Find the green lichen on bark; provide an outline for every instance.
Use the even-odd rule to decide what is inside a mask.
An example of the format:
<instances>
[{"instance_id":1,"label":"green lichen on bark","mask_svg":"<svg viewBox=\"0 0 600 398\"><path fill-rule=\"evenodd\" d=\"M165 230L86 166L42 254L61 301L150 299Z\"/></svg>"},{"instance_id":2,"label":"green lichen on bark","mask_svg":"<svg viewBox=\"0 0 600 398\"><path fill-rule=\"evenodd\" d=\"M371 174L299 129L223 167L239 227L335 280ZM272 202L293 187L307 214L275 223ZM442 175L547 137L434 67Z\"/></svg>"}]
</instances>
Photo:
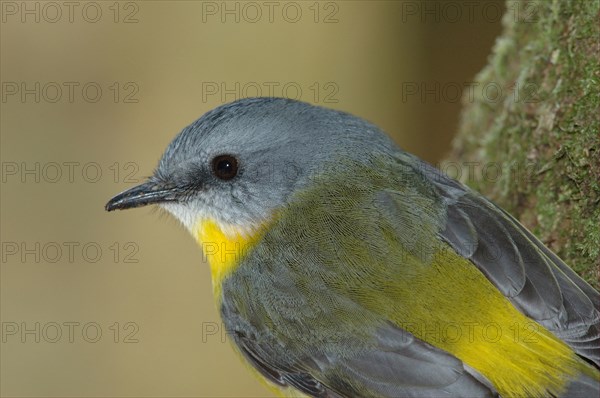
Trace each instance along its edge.
<instances>
[{"instance_id":1,"label":"green lichen on bark","mask_svg":"<svg viewBox=\"0 0 600 398\"><path fill-rule=\"evenodd\" d=\"M462 173L463 181L483 193L515 216L566 262L596 288L600 287L600 93L600 2L596 0L542 0L531 2L508 1L503 23L504 31L497 41L488 64L477 76L477 85L471 98L466 97L461 122L451 155L446 162L459 162L477 173Z\"/></svg>"}]
</instances>

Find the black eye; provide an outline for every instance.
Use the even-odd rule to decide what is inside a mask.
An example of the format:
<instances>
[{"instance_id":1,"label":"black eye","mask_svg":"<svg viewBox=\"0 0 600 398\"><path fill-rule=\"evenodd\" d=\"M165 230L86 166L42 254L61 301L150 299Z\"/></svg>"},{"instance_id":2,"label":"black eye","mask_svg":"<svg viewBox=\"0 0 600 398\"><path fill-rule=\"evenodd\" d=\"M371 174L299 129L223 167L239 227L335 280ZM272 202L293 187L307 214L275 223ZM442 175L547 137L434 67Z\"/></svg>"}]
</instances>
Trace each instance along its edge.
<instances>
[{"instance_id":1,"label":"black eye","mask_svg":"<svg viewBox=\"0 0 600 398\"><path fill-rule=\"evenodd\" d=\"M236 158L232 155L225 154L217 156L212 160L212 169L215 176L223 180L229 180L233 178L237 175L238 169L238 162Z\"/></svg>"}]
</instances>

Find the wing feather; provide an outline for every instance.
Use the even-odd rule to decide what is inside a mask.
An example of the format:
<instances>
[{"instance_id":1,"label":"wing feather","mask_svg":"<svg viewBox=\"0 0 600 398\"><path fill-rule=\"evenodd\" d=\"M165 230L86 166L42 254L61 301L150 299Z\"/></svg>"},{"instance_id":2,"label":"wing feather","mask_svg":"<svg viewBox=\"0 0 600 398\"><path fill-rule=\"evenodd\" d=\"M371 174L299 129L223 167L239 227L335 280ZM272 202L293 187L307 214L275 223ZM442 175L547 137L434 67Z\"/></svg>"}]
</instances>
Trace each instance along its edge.
<instances>
[{"instance_id":1,"label":"wing feather","mask_svg":"<svg viewBox=\"0 0 600 398\"><path fill-rule=\"evenodd\" d=\"M348 358L322 354L296 358L293 365L289 366L289 359L273 348L277 346L271 336L256 334L251 338L242 331L233 332L235 343L246 359L267 379L281 388L293 387L307 395L320 398L397 396L418 398L467 396L472 397L496 397L497 393L485 378L453 356L418 339L408 332L391 324L387 324L376 332L374 348Z\"/></svg>"},{"instance_id":2,"label":"wing feather","mask_svg":"<svg viewBox=\"0 0 600 398\"><path fill-rule=\"evenodd\" d=\"M421 162L420 170L435 186L438 193L445 201L447 217L445 229L440 232L440 237L453 247L455 251L471 260L488 278L521 312L543 325L573 348L579 355L600 367L600 331L599 294L512 216L482 196L459 183L446 177L431 166Z\"/></svg>"}]
</instances>

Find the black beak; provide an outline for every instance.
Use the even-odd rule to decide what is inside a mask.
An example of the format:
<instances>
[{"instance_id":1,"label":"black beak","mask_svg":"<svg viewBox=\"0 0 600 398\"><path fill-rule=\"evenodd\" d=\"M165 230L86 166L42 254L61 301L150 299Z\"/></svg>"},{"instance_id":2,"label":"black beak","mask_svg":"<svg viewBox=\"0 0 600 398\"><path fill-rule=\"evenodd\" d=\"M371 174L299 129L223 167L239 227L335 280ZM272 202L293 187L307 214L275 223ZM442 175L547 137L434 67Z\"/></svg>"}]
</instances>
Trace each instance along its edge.
<instances>
[{"instance_id":1,"label":"black beak","mask_svg":"<svg viewBox=\"0 0 600 398\"><path fill-rule=\"evenodd\" d=\"M178 196L177 194L179 190L175 187L171 187L165 186L165 184L153 181L149 181L129 189L113 197L105 206L105 211L121 210L145 206L147 205L168 202L172 202L177 200Z\"/></svg>"}]
</instances>

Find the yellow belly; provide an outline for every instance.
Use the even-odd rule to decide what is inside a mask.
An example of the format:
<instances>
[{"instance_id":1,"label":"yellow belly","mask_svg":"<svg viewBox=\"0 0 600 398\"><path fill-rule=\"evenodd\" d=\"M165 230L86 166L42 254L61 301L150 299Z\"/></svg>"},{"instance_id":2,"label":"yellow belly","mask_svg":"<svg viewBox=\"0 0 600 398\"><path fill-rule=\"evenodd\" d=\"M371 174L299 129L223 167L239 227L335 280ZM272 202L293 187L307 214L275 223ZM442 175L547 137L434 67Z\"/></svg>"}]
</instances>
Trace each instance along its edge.
<instances>
[{"instance_id":1,"label":"yellow belly","mask_svg":"<svg viewBox=\"0 0 600 398\"><path fill-rule=\"evenodd\" d=\"M413 287L397 297L403 303L416 303L412 308L401 306L394 314L395 323L424 341L454 355L489 379L501 395L507 397L546 397L549 391L558 395L564 391L570 381L583 373L597 379L599 373L577 356L572 349L542 326L524 315L477 269L468 260L451 250L441 250L430 264L424 264L417 258L413 264L405 264L415 270L414 280L404 281Z\"/></svg>"}]
</instances>

